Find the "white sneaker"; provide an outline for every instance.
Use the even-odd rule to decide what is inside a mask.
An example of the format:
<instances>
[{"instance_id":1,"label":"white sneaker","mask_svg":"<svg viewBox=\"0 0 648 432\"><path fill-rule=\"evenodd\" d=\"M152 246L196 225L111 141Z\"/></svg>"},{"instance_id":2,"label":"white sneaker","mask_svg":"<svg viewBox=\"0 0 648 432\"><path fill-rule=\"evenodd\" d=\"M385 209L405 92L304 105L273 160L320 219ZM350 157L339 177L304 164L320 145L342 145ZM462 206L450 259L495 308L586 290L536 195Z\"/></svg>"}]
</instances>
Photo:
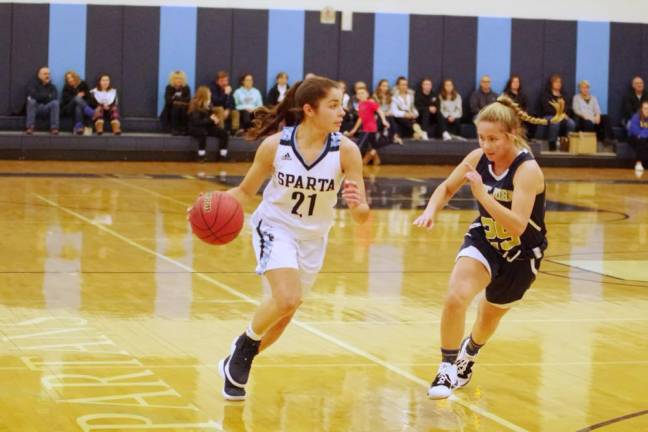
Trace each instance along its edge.
<instances>
[{"instance_id":1,"label":"white sneaker","mask_svg":"<svg viewBox=\"0 0 648 432\"><path fill-rule=\"evenodd\" d=\"M457 369L457 383L456 387L459 388L466 386L470 382L472 375L472 368L475 362L476 356L469 355L466 350L469 342L469 336L462 343L460 349L455 365Z\"/></svg>"},{"instance_id":2,"label":"white sneaker","mask_svg":"<svg viewBox=\"0 0 648 432\"><path fill-rule=\"evenodd\" d=\"M644 167L641 161L637 161L635 165L635 171L642 172L644 171Z\"/></svg>"},{"instance_id":3,"label":"white sneaker","mask_svg":"<svg viewBox=\"0 0 648 432\"><path fill-rule=\"evenodd\" d=\"M444 131L442 135L443 140L446 141L452 140L452 136L446 131Z\"/></svg>"},{"instance_id":4,"label":"white sneaker","mask_svg":"<svg viewBox=\"0 0 648 432\"><path fill-rule=\"evenodd\" d=\"M201 157L205 157L206 155L206 150L198 150L198 156Z\"/></svg>"},{"instance_id":5,"label":"white sneaker","mask_svg":"<svg viewBox=\"0 0 648 432\"><path fill-rule=\"evenodd\" d=\"M228 153L228 150L226 149L222 149L218 151L220 152L219 153L222 158L226 158Z\"/></svg>"},{"instance_id":6,"label":"white sneaker","mask_svg":"<svg viewBox=\"0 0 648 432\"><path fill-rule=\"evenodd\" d=\"M428 391L428 397L432 399L445 399L449 397L457 384L457 367L453 364L446 362L442 362L439 368L437 374Z\"/></svg>"}]
</instances>

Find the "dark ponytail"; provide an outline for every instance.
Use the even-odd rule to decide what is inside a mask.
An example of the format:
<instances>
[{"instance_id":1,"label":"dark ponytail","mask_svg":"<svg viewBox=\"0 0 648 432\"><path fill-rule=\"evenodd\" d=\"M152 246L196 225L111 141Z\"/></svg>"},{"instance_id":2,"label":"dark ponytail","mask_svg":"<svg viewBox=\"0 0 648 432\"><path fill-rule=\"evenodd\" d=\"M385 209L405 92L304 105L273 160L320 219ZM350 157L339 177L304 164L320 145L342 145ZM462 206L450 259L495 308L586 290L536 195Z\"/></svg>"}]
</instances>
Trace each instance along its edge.
<instances>
[{"instance_id":1,"label":"dark ponytail","mask_svg":"<svg viewBox=\"0 0 648 432\"><path fill-rule=\"evenodd\" d=\"M281 103L271 108L265 107L261 107L255 110L254 115L253 126L246 134L246 138L250 140L256 140L263 139L277 132L284 126L293 126L298 124L303 119L303 106L307 104L314 108L317 108L319 101L325 97L330 89L338 87L338 83L327 78L317 76L313 76L302 81L298 81L289 89Z\"/></svg>"}]
</instances>

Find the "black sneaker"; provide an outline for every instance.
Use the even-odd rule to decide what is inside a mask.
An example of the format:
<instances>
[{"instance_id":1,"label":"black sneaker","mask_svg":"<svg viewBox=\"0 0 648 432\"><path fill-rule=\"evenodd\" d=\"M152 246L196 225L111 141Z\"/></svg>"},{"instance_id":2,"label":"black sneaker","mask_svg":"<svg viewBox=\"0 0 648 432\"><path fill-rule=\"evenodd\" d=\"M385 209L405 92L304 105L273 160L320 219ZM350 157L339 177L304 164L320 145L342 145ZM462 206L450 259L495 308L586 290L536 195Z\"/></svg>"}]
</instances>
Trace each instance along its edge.
<instances>
[{"instance_id":1,"label":"black sneaker","mask_svg":"<svg viewBox=\"0 0 648 432\"><path fill-rule=\"evenodd\" d=\"M242 388L247 384L253 360L258 353L260 341L255 341L249 337L244 333L235 340L233 344L229 360L224 367L225 374L229 381L234 385Z\"/></svg>"},{"instance_id":2,"label":"black sneaker","mask_svg":"<svg viewBox=\"0 0 648 432\"><path fill-rule=\"evenodd\" d=\"M456 387L459 388L466 386L470 382L472 375L472 369L475 362L476 355L471 355L467 352L467 348L469 340L469 337L462 342L457 360L455 361L455 365L457 369L457 383Z\"/></svg>"},{"instance_id":3,"label":"black sneaker","mask_svg":"<svg viewBox=\"0 0 648 432\"><path fill-rule=\"evenodd\" d=\"M222 393L226 400L237 401L245 400L246 396L246 392L244 388L238 387L232 384L228 379L225 374L225 367L229 364L230 356L225 357L227 358L221 360L218 367L219 375L223 378L224 382L224 387Z\"/></svg>"}]
</instances>

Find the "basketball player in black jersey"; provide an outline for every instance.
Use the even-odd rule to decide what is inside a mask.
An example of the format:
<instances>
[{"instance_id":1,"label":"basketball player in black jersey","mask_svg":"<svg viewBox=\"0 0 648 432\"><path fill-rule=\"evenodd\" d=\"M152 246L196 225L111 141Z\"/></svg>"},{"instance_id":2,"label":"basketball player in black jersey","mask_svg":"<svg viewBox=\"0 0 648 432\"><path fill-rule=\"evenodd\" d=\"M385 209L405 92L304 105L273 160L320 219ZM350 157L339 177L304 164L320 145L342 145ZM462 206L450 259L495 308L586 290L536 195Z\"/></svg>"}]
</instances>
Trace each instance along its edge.
<instances>
[{"instance_id":1,"label":"basketball player in black jersey","mask_svg":"<svg viewBox=\"0 0 648 432\"><path fill-rule=\"evenodd\" d=\"M417 226L430 229L440 211L467 181L470 185L473 196L478 202L479 216L470 226L459 252L450 280L450 288L444 305L441 322L441 343L442 361L437 374L428 391L428 396L433 399L448 398L454 389L465 386L470 381L475 360L480 349L494 333L500 320L515 302L519 301L535 279L547 244L544 219L545 207L545 185L542 171L534 159L525 140L522 121L546 125L548 120L531 117L505 95L480 112L475 120L478 132L480 148L471 152L464 160L434 192L424 212L413 222ZM478 316L468 337L464 338L466 311L474 298L484 289L486 294L479 304ZM562 113L558 113L550 122L559 121Z\"/></svg>"}]
</instances>

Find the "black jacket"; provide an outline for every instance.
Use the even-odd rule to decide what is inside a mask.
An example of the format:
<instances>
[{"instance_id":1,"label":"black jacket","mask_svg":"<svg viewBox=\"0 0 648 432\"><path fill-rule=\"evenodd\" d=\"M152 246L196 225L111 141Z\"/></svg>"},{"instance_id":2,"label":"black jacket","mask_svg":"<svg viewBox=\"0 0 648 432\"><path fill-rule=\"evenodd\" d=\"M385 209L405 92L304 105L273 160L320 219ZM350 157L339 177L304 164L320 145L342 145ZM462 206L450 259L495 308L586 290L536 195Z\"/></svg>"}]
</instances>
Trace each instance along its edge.
<instances>
[{"instance_id":1,"label":"black jacket","mask_svg":"<svg viewBox=\"0 0 648 432\"><path fill-rule=\"evenodd\" d=\"M58 93L55 85L51 81L45 85L37 78L32 79L27 86L27 96L33 99L40 104L46 104L58 98Z\"/></svg>"},{"instance_id":2,"label":"black jacket","mask_svg":"<svg viewBox=\"0 0 648 432\"><path fill-rule=\"evenodd\" d=\"M162 112L160 116L161 123L166 127L170 126L171 120L171 109L175 101L185 104L188 109L188 105L191 99L191 91L189 86L185 86L178 90L174 87L170 85L167 85L165 91L165 104Z\"/></svg>"},{"instance_id":3,"label":"black jacket","mask_svg":"<svg viewBox=\"0 0 648 432\"><path fill-rule=\"evenodd\" d=\"M234 100L233 95L233 90L228 96L225 92L217 83L213 82L209 84L209 86L212 96L211 102L213 107L220 107L231 110L235 108Z\"/></svg>"},{"instance_id":4,"label":"black jacket","mask_svg":"<svg viewBox=\"0 0 648 432\"><path fill-rule=\"evenodd\" d=\"M528 101L526 95L522 92L518 92L518 94L517 95L510 91L505 91L504 94L519 105L524 111L527 111L528 107Z\"/></svg>"},{"instance_id":5,"label":"black jacket","mask_svg":"<svg viewBox=\"0 0 648 432\"><path fill-rule=\"evenodd\" d=\"M429 107L434 106L439 108L439 102L437 94L433 91L430 92L430 94L426 95L419 89L418 89L415 94L414 104L419 113L420 114L424 112L429 112Z\"/></svg>"},{"instance_id":6,"label":"black jacket","mask_svg":"<svg viewBox=\"0 0 648 432\"><path fill-rule=\"evenodd\" d=\"M272 106L276 105L280 102L278 101L280 94L277 83L270 90L267 95L266 102L267 105ZM290 85L287 85L286 92L290 89Z\"/></svg>"},{"instance_id":7,"label":"black jacket","mask_svg":"<svg viewBox=\"0 0 648 432\"><path fill-rule=\"evenodd\" d=\"M638 112L641 106L644 101L648 101L648 90L645 89L640 99L637 97L634 89L631 89L626 95L623 99L622 106L622 119L626 122L630 120L634 114Z\"/></svg>"},{"instance_id":8,"label":"black jacket","mask_svg":"<svg viewBox=\"0 0 648 432\"><path fill-rule=\"evenodd\" d=\"M72 115L74 107L74 98L81 92L85 92L83 98L88 104L91 101L89 89L85 81L80 81L79 86L73 87L66 83L63 88L61 102L61 110L64 115Z\"/></svg>"},{"instance_id":9,"label":"black jacket","mask_svg":"<svg viewBox=\"0 0 648 432\"><path fill-rule=\"evenodd\" d=\"M206 109L200 109L192 111L188 115L188 129L190 135L207 135L210 128L216 126L211 118L212 112Z\"/></svg>"}]
</instances>

